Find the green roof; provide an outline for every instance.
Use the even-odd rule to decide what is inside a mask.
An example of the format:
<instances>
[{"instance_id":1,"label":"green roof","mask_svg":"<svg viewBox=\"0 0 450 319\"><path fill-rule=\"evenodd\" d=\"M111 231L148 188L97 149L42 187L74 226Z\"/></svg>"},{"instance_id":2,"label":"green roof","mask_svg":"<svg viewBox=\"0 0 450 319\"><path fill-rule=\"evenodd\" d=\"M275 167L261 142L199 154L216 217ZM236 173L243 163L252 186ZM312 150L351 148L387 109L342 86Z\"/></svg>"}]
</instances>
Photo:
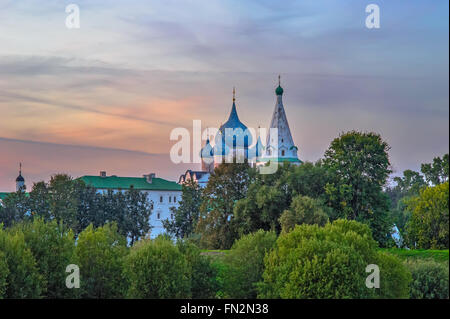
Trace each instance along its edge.
<instances>
[{"instance_id":1,"label":"green roof","mask_svg":"<svg viewBox=\"0 0 450 319\"><path fill-rule=\"evenodd\" d=\"M5 192L0 192L0 200L5 200L3 199L7 198L5 197L11 193Z\"/></svg>"},{"instance_id":2,"label":"green roof","mask_svg":"<svg viewBox=\"0 0 450 319\"><path fill-rule=\"evenodd\" d=\"M152 183L148 183L146 178L132 177L124 177L110 176L106 177L96 176L83 176L79 178L83 180L86 184L98 189L128 189L132 188L139 190L162 190L177 191L181 191L182 188L180 184L160 178L152 177Z\"/></svg>"},{"instance_id":3,"label":"green roof","mask_svg":"<svg viewBox=\"0 0 450 319\"><path fill-rule=\"evenodd\" d=\"M16 193L14 192L0 192L0 200L4 200L9 194ZM29 196L30 195L29 193L25 193L25 196Z\"/></svg>"}]
</instances>

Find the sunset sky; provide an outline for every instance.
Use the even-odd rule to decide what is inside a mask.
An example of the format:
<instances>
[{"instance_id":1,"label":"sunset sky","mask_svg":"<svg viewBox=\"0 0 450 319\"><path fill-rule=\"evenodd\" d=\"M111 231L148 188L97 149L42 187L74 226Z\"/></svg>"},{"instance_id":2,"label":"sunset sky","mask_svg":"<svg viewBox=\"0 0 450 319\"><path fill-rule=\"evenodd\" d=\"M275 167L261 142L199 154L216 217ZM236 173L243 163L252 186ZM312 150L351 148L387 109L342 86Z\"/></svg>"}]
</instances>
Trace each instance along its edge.
<instances>
[{"instance_id":1,"label":"sunset sky","mask_svg":"<svg viewBox=\"0 0 450 319\"><path fill-rule=\"evenodd\" d=\"M23 162L23 172L29 190L33 182L49 179L50 175L63 172L76 177L106 170L108 175L137 176L154 171L157 176L174 180L188 168L199 169L199 164L172 164L168 154L174 142L169 140L170 131L177 127L192 128L192 120L202 120L203 127L217 127L227 120L231 106L233 85L237 91L237 110L242 122L251 127L268 126L275 103L274 90L280 73L285 94L283 99L294 141L299 146L299 157L304 161L315 161L321 157L333 138L351 129L378 132L390 145L391 162L396 175L406 169L419 170L420 164L449 151L449 56L448 0L419 1L325 0L280 1L266 0L186 0L118 1L0 0L0 191L14 191L19 162ZM381 29L367 29L365 7L371 3L379 4L381 12ZM73 2L80 7L80 29L67 29L65 7Z\"/></svg>"}]
</instances>

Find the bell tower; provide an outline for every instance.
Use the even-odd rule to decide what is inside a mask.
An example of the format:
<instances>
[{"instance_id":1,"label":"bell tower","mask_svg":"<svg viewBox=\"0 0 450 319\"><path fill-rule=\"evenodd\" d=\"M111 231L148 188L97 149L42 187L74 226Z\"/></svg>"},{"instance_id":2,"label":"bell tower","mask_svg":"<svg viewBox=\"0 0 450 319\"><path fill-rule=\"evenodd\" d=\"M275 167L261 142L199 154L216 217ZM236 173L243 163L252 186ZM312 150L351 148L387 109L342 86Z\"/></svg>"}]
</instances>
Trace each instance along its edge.
<instances>
[{"instance_id":1,"label":"bell tower","mask_svg":"<svg viewBox=\"0 0 450 319\"><path fill-rule=\"evenodd\" d=\"M22 163L19 163L19 175L16 179L16 191L25 191L26 187L25 182L25 180L22 175Z\"/></svg>"}]
</instances>

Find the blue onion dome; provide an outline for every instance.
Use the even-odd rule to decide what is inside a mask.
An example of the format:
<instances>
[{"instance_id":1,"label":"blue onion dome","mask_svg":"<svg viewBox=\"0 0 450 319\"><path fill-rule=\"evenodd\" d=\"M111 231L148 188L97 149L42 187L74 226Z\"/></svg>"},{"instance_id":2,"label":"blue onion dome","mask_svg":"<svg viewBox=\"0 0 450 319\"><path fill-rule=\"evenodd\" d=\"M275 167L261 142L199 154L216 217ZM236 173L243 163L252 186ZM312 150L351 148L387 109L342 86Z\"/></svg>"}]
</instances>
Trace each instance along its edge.
<instances>
[{"instance_id":1,"label":"blue onion dome","mask_svg":"<svg viewBox=\"0 0 450 319\"><path fill-rule=\"evenodd\" d=\"M202 148L200 154L201 158L212 158L214 155L214 150L210 143L210 141L211 140L207 139L205 146Z\"/></svg>"},{"instance_id":2,"label":"blue onion dome","mask_svg":"<svg viewBox=\"0 0 450 319\"><path fill-rule=\"evenodd\" d=\"M221 133L221 138L228 146L233 147L235 146L248 148L248 146L252 144L252 136L248 130L246 125L245 125L240 121L236 110L236 106L234 100L233 103L229 118L224 124L220 126L219 130ZM236 145L237 143L241 143L242 140L245 145ZM216 145L218 140L216 135ZM239 131L232 131L237 129Z\"/></svg>"},{"instance_id":3,"label":"blue onion dome","mask_svg":"<svg viewBox=\"0 0 450 319\"><path fill-rule=\"evenodd\" d=\"M16 178L16 182L24 182L25 181L21 174L18 174L20 175Z\"/></svg>"},{"instance_id":4,"label":"blue onion dome","mask_svg":"<svg viewBox=\"0 0 450 319\"><path fill-rule=\"evenodd\" d=\"M224 136L222 134L220 130L219 130L216 135L215 138L215 145L213 149L213 154L216 155L220 156L224 156L229 154L229 147L226 145Z\"/></svg>"}]
</instances>

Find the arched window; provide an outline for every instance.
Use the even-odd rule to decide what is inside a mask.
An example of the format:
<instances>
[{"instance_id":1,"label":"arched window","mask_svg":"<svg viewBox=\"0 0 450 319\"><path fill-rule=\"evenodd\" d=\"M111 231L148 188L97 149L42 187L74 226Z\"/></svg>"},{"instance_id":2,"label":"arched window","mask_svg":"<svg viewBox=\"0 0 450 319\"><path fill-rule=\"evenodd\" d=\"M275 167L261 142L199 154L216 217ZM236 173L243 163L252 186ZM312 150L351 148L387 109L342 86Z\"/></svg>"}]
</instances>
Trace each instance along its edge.
<instances>
[{"instance_id":1,"label":"arched window","mask_svg":"<svg viewBox=\"0 0 450 319\"><path fill-rule=\"evenodd\" d=\"M283 149L281 152L282 157L283 156L285 156L285 151Z\"/></svg>"}]
</instances>

